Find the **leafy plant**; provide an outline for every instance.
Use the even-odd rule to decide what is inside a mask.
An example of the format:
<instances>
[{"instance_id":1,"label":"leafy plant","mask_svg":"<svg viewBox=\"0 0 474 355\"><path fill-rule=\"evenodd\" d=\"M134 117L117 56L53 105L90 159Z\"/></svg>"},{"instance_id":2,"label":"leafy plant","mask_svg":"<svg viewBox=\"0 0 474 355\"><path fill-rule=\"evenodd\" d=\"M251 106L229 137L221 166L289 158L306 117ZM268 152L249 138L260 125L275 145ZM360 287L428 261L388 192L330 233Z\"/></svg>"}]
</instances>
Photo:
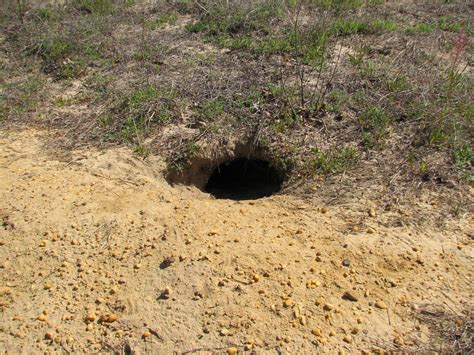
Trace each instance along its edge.
<instances>
[{"instance_id":1,"label":"leafy plant","mask_svg":"<svg viewBox=\"0 0 474 355\"><path fill-rule=\"evenodd\" d=\"M313 153L314 157L310 159L310 164L316 169L326 174L338 174L343 172L355 164L358 158L358 152L355 148L350 147L346 148L334 148L324 152L314 148Z\"/></svg>"}]
</instances>

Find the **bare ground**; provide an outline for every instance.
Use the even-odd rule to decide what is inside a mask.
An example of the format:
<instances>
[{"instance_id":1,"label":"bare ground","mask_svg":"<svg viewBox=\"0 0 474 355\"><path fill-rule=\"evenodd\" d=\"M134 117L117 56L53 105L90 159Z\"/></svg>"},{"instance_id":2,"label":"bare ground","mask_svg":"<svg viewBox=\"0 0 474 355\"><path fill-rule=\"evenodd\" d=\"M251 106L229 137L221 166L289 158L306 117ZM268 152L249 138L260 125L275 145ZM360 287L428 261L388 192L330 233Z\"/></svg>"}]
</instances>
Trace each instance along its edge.
<instances>
[{"instance_id":1,"label":"bare ground","mask_svg":"<svg viewBox=\"0 0 474 355\"><path fill-rule=\"evenodd\" d=\"M255 201L240 202L214 199L195 188L169 186L163 178L164 162L152 155L145 161L136 158L125 148L74 150L67 161L55 159L56 153L45 147L52 134L44 131L3 131L0 140L0 285L0 349L6 353L122 351L126 353L221 353L232 347L263 353L327 353L383 350L426 351L467 351L472 344L472 259L473 215L468 214L449 220L442 230L426 222L421 229L403 222L414 210L387 211L371 201L331 206L283 194ZM427 212L438 208L432 194L419 197L420 208ZM386 224L397 214L398 225Z\"/></svg>"}]
</instances>

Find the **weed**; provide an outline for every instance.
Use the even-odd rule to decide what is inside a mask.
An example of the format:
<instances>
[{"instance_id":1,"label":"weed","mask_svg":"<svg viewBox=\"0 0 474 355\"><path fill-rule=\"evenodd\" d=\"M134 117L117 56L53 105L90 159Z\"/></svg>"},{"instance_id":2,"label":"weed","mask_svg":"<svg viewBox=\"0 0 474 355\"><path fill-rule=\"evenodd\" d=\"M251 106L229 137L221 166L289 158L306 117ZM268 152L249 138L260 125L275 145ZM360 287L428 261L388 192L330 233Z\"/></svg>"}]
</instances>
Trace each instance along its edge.
<instances>
[{"instance_id":1,"label":"weed","mask_svg":"<svg viewBox=\"0 0 474 355\"><path fill-rule=\"evenodd\" d=\"M456 166L460 171L462 177L469 181L474 181L474 176L473 172L474 164L474 149L470 146L467 143L458 147L454 151L454 162Z\"/></svg>"},{"instance_id":2,"label":"weed","mask_svg":"<svg viewBox=\"0 0 474 355\"><path fill-rule=\"evenodd\" d=\"M394 32L398 30L398 26L395 22L387 20L376 20L372 22L371 22L370 26L374 32L378 31L389 32Z\"/></svg>"},{"instance_id":3,"label":"weed","mask_svg":"<svg viewBox=\"0 0 474 355\"><path fill-rule=\"evenodd\" d=\"M435 31L436 27L434 24L428 23L419 23L417 24L408 26L405 28L405 32L410 34L417 33L430 33Z\"/></svg>"},{"instance_id":4,"label":"weed","mask_svg":"<svg viewBox=\"0 0 474 355\"><path fill-rule=\"evenodd\" d=\"M150 149L142 144L138 144L134 147L133 151L135 154L144 159L148 157L150 155L151 151Z\"/></svg>"},{"instance_id":5,"label":"weed","mask_svg":"<svg viewBox=\"0 0 474 355\"><path fill-rule=\"evenodd\" d=\"M403 75L398 75L388 81L387 83L387 87L388 91L394 93L403 91L408 89L409 85L407 77Z\"/></svg>"},{"instance_id":6,"label":"weed","mask_svg":"<svg viewBox=\"0 0 474 355\"><path fill-rule=\"evenodd\" d=\"M202 118L207 120L211 120L217 117L223 113L224 111L224 102L218 99L215 99L204 102L200 107L199 110L199 114Z\"/></svg>"},{"instance_id":7,"label":"weed","mask_svg":"<svg viewBox=\"0 0 474 355\"><path fill-rule=\"evenodd\" d=\"M197 143L193 142L187 142L184 146L179 149L172 157L169 165L172 171L177 173L181 173L184 169L186 165L190 163L191 160L197 156L201 150L201 147Z\"/></svg>"},{"instance_id":8,"label":"weed","mask_svg":"<svg viewBox=\"0 0 474 355\"><path fill-rule=\"evenodd\" d=\"M328 101L326 104L326 109L328 112L337 113L341 113L343 105L347 100L348 96L346 92L339 90L334 90L329 93L328 97Z\"/></svg>"},{"instance_id":9,"label":"weed","mask_svg":"<svg viewBox=\"0 0 474 355\"><path fill-rule=\"evenodd\" d=\"M93 14L104 15L108 15L114 13L114 4L112 0L73 0L71 3L72 7L82 12Z\"/></svg>"},{"instance_id":10,"label":"weed","mask_svg":"<svg viewBox=\"0 0 474 355\"><path fill-rule=\"evenodd\" d=\"M463 26L462 25L459 21L455 21L450 18L451 17L444 16L440 18L438 22L438 26L441 30L451 32L457 32L461 30Z\"/></svg>"},{"instance_id":11,"label":"weed","mask_svg":"<svg viewBox=\"0 0 474 355\"><path fill-rule=\"evenodd\" d=\"M324 152L318 149L314 149L312 152L313 156L310 160L310 165L314 167L317 170L322 172L326 174L338 174L344 172L356 163L358 159L358 151L354 148L348 147L346 148L334 148Z\"/></svg>"},{"instance_id":12,"label":"weed","mask_svg":"<svg viewBox=\"0 0 474 355\"><path fill-rule=\"evenodd\" d=\"M385 111L382 107L376 106L370 106L362 115L359 120L360 125L361 124L363 132L363 139L365 147L373 147L381 144L386 137L388 133L388 128L391 122L391 118Z\"/></svg>"},{"instance_id":13,"label":"weed","mask_svg":"<svg viewBox=\"0 0 474 355\"><path fill-rule=\"evenodd\" d=\"M337 36L346 36L356 34L361 34L368 33L372 30L370 24L366 22L362 22L354 20L345 20L339 19L333 24L332 28L332 32Z\"/></svg>"},{"instance_id":14,"label":"weed","mask_svg":"<svg viewBox=\"0 0 474 355\"><path fill-rule=\"evenodd\" d=\"M150 85L146 86L147 87L137 89L131 96L129 100L129 105L132 107L136 107L145 102L148 101L155 99L158 97L158 91L154 86Z\"/></svg>"},{"instance_id":15,"label":"weed","mask_svg":"<svg viewBox=\"0 0 474 355\"><path fill-rule=\"evenodd\" d=\"M175 13L169 12L168 13L164 13L160 15L157 19L151 20L146 20L145 23L145 27L151 30L159 29L162 28L166 27L167 24L171 25L175 24L177 20L177 16Z\"/></svg>"}]
</instances>

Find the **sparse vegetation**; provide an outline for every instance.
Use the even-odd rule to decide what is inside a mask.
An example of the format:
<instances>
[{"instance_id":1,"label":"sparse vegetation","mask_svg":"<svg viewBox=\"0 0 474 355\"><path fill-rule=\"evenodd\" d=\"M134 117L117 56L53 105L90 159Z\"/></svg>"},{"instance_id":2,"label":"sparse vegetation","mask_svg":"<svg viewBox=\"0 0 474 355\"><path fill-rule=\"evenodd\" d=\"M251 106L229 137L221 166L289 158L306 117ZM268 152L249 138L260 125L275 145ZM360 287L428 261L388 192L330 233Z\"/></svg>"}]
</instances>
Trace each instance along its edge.
<instances>
[{"instance_id":1,"label":"sparse vegetation","mask_svg":"<svg viewBox=\"0 0 474 355\"><path fill-rule=\"evenodd\" d=\"M48 88L46 77L66 88L74 82L81 82L80 92L73 96L57 95L51 98L8 85L1 104L1 120L5 123L23 119L42 104L50 102L59 110L72 112L75 105L97 107L97 112L91 115L93 137L100 136L99 142L124 142L133 146L140 155L145 156L154 150L144 142L160 132L163 126L178 123L197 128L200 139L218 140L231 131L247 136L281 154L297 155L289 157L296 172L306 165L296 163L309 154L318 156L315 172L333 175L343 166L346 172L364 163L364 158L355 159L326 147L317 153L308 148L298 146L301 133L310 127L317 141L337 137L362 151L398 155L406 154L403 150L392 152L393 145L402 145L421 162L433 151L442 152L451 164L451 172L463 177L469 169L470 129L472 122L472 80L464 69L469 47L465 44L472 32L468 19L448 11L441 16L401 19L384 10L387 5L384 1L348 0L269 0L228 2L219 0L159 2L145 6L133 1L97 0L74 0L63 6L33 6L24 1L11 3L12 13L3 15L7 23L22 23L21 27L7 33L9 45L8 53L31 71L40 70L35 76ZM386 40L387 36L418 41L420 46L441 31L447 36L443 48L451 59L443 62L442 56L430 55L392 47ZM216 49L202 52L193 48L184 54L175 41L191 40ZM331 165L331 161L346 160L358 163ZM181 22L183 14L192 17ZM182 154L176 149L169 154Z\"/></svg>"},{"instance_id":2,"label":"sparse vegetation","mask_svg":"<svg viewBox=\"0 0 474 355\"><path fill-rule=\"evenodd\" d=\"M312 153L314 157L309 160L310 165L321 172L327 174L338 174L342 173L348 169L356 163L358 157L358 153L356 149L349 147L347 148L333 148L327 151L321 151L318 149L314 149Z\"/></svg>"}]
</instances>

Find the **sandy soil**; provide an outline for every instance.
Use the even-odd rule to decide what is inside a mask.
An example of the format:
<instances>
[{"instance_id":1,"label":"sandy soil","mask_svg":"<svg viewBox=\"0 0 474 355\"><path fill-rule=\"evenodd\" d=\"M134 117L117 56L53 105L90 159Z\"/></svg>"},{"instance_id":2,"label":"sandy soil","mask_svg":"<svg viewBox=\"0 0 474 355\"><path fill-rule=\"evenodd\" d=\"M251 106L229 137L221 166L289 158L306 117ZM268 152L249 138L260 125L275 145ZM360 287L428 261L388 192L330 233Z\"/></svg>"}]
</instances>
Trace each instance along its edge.
<instances>
[{"instance_id":1,"label":"sandy soil","mask_svg":"<svg viewBox=\"0 0 474 355\"><path fill-rule=\"evenodd\" d=\"M200 353L253 350L257 353L328 353L397 348L416 350L441 346L444 340L418 318L421 313L450 315L461 320L472 308L472 215L451 222L443 232L426 226L421 230L405 226L384 228L386 212L375 205L325 206L304 202L296 197L280 195L254 201L216 200L194 188L169 186L161 175L165 164L157 157L139 161L125 148L103 151L77 150L67 159L58 160L55 153L43 148L47 133L34 131L2 133L0 137L0 349L6 353L123 351L127 353ZM353 224L363 220L363 228Z\"/></svg>"}]
</instances>

